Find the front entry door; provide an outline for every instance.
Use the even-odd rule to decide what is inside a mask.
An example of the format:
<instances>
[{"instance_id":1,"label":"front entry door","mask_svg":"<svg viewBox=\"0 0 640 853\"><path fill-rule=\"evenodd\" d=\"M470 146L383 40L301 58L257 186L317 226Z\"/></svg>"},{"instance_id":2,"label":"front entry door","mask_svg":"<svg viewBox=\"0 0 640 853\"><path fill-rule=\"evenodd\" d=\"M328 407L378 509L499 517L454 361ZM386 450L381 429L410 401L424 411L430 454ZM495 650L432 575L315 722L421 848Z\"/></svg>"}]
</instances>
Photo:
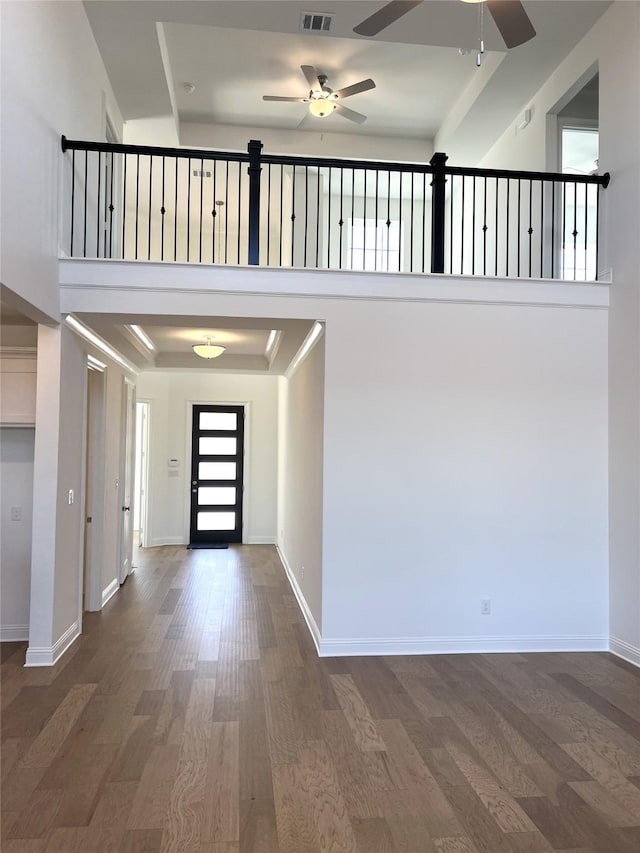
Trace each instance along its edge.
<instances>
[{"instance_id":1,"label":"front entry door","mask_svg":"<svg viewBox=\"0 0 640 853\"><path fill-rule=\"evenodd\" d=\"M210 405L194 405L192 427L191 503L190 524L190 545L199 545L236 542L242 542L243 460L244 434L244 408L240 406Z\"/></svg>"}]
</instances>

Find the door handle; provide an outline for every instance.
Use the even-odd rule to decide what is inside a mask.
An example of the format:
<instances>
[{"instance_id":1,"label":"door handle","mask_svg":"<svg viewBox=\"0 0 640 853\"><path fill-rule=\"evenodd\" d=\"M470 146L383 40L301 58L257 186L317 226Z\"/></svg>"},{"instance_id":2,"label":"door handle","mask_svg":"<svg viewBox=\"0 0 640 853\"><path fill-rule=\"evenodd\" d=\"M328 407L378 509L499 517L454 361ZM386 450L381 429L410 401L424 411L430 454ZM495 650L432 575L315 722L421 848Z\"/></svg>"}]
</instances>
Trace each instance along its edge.
<instances>
[{"instance_id":1,"label":"door handle","mask_svg":"<svg viewBox=\"0 0 640 853\"><path fill-rule=\"evenodd\" d=\"M128 506L122 506L122 511L130 511L130 507Z\"/></svg>"}]
</instances>

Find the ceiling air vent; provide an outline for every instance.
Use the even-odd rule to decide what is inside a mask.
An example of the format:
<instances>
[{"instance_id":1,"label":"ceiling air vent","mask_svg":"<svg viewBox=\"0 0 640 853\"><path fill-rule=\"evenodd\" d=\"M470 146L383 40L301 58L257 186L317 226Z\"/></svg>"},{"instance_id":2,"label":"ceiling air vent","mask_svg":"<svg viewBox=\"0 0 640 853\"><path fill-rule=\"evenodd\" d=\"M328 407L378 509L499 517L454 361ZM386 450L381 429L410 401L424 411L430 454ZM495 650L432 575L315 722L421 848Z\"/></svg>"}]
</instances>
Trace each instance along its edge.
<instances>
[{"instance_id":1,"label":"ceiling air vent","mask_svg":"<svg viewBox=\"0 0 640 853\"><path fill-rule=\"evenodd\" d=\"M304 12L301 16L300 31L317 34L326 34L330 33L333 17L331 14L315 12Z\"/></svg>"}]
</instances>

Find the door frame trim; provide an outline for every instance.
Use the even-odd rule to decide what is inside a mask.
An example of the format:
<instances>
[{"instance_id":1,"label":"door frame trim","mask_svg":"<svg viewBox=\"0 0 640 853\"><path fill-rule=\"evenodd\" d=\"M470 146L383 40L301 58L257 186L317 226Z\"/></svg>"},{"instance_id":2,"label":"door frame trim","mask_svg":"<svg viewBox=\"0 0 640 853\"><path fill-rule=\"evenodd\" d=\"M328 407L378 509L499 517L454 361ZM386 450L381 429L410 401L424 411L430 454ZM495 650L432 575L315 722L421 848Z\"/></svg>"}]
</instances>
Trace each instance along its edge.
<instances>
[{"instance_id":1,"label":"door frame trim","mask_svg":"<svg viewBox=\"0 0 640 853\"><path fill-rule=\"evenodd\" d=\"M208 405L244 407L244 449L242 516L243 520L241 544L246 544L250 538L250 523L249 500L251 480L251 456L250 452L251 440L251 402L242 400L198 400L186 400L185 435L185 448L183 470L183 493L184 497L183 520L183 542L188 545L190 540L191 510L191 474L192 440L193 407L197 405Z\"/></svg>"}]
</instances>

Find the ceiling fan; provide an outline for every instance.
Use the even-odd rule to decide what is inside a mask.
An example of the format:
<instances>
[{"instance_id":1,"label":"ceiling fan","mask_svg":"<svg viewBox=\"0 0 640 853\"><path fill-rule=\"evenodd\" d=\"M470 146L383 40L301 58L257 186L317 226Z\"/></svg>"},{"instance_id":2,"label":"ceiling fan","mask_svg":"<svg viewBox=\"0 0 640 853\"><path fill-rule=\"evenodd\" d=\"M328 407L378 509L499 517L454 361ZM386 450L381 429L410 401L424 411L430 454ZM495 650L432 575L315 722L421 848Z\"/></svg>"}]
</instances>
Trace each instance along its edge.
<instances>
[{"instance_id":1,"label":"ceiling fan","mask_svg":"<svg viewBox=\"0 0 640 853\"><path fill-rule=\"evenodd\" d=\"M327 85L327 76L318 72L312 65L302 65L301 69L310 87L309 95L305 97L296 97L264 95L263 101L277 101L307 103L309 107L309 113L315 117L322 118L329 116L335 111L347 119L360 124L366 122L366 116L343 105L342 100L353 95L375 88L375 82L369 78L338 90L334 91Z\"/></svg>"},{"instance_id":2,"label":"ceiling fan","mask_svg":"<svg viewBox=\"0 0 640 853\"><path fill-rule=\"evenodd\" d=\"M504 41L507 48L513 48L528 41L535 36L536 32L520 0L486 0L486 5ZM394 22L422 3L424 0L391 0L379 10L354 28L355 33L365 36L375 36ZM482 2L482 0L463 0L463 2Z\"/></svg>"}]
</instances>

